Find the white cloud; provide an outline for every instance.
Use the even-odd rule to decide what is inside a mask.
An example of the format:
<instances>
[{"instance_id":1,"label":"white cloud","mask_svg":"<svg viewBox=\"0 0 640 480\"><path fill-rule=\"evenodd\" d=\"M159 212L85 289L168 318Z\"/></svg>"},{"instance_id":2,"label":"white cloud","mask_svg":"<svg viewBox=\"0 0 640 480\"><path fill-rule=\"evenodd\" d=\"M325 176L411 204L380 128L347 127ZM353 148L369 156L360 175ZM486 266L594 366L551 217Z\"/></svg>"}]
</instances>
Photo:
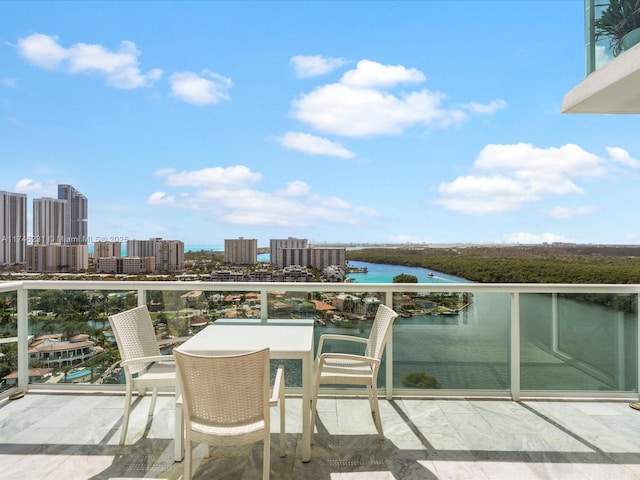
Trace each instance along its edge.
<instances>
[{"instance_id":1,"label":"white cloud","mask_svg":"<svg viewBox=\"0 0 640 480\"><path fill-rule=\"evenodd\" d=\"M599 68L615 58L604 45L599 45L595 44L595 64Z\"/></svg>"},{"instance_id":2,"label":"white cloud","mask_svg":"<svg viewBox=\"0 0 640 480\"><path fill-rule=\"evenodd\" d=\"M368 207L355 205L343 199L315 194L306 183L298 180L290 181L281 189L271 192L250 188L250 185L262 179L262 175L241 165L233 167L213 167L195 171L185 171L178 173L173 169L162 169L155 174L165 178L167 187L181 187L181 191L176 193L154 192L148 199L148 204L168 208L185 209L232 224L241 225L259 225L304 227L320 222L336 224L359 224L364 218L379 216L378 212ZM230 182L227 177L236 177Z\"/></svg>"},{"instance_id":3,"label":"white cloud","mask_svg":"<svg viewBox=\"0 0 640 480\"><path fill-rule=\"evenodd\" d=\"M286 132L283 137L276 139L284 148L303 152L314 155L323 155L334 156L342 158L355 158L356 154L348 150L338 143L329 140L325 138L299 132Z\"/></svg>"},{"instance_id":4,"label":"white cloud","mask_svg":"<svg viewBox=\"0 0 640 480\"><path fill-rule=\"evenodd\" d=\"M589 206L581 206L573 208L567 207L555 207L549 211L549 215L553 218L558 219L567 219L592 213L596 211L595 207Z\"/></svg>"},{"instance_id":5,"label":"white cloud","mask_svg":"<svg viewBox=\"0 0 640 480\"><path fill-rule=\"evenodd\" d=\"M404 129L413 125L441 122L449 124L452 119L441 107L442 94L423 90L419 92L397 96L377 90L355 88L336 83L322 86L307 94L303 95L293 103L295 117L322 132L350 137L362 137L378 135L396 135L402 133Z\"/></svg>"},{"instance_id":6,"label":"white cloud","mask_svg":"<svg viewBox=\"0 0 640 480\"><path fill-rule=\"evenodd\" d=\"M309 56L299 55L292 57L290 61L294 67L297 78L308 78L326 74L348 63L348 61L342 58L324 57L319 55Z\"/></svg>"},{"instance_id":7,"label":"white cloud","mask_svg":"<svg viewBox=\"0 0 640 480\"><path fill-rule=\"evenodd\" d=\"M229 99L229 90L232 85L231 79L207 70L203 70L200 74L189 72L176 72L171 75L170 80L172 92L178 98L193 104L200 105L216 104L223 100Z\"/></svg>"},{"instance_id":8,"label":"white cloud","mask_svg":"<svg viewBox=\"0 0 640 480\"><path fill-rule=\"evenodd\" d=\"M421 83L425 81L425 77L423 73L414 68L408 69L401 65L383 65L379 63L365 59L358 62L356 69L347 71L341 78L340 83L351 87L362 88L381 88L392 87L400 83Z\"/></svg>"},{"instance_id":9,"label":"white cloud","mask_svg":"<svg viewBox=\"0 0 640 480\"><path fill-rule=\"evenodd\" d=\"M473 115L481 114L485 115L504 106L504 101L497 100L485 105L475 102L459 108L448 108L443 105L446 95L442 93L425 89L395 93L389 90L401 84L418 84L425 80L424 74L418 70L398 65L390 66L367 60L359 61L356 68L345 73L339 82L322 85L307 93L301 95L292 102L292 113L295 118L306 123L317 130L325 133L349 137L364 137L378 135L397 135L403 133L405 129L416 126L446 127L459 124Z\"/></svg>"},{"instance_id":10,"label":"white cloud","mask_svg":"<svg viewBox=\"0 0 640 480\"><path fill-rule=\"evenodd\" d=\"M606 147L606 149L612 162L617 163L633 168L640 168L640 161L631 157L629 153L625 149L618 147Z\"/></svg>"},{"instance_id":11,"label":"white cloud","mask_svg":"<svg viewBox=\"0 0 640 480\"><path fill-rule=\"evenodd\" d=\"M172 205L175 201L175 197L168 194L164 192L155 192L149 196L148 203L151 205Z\"/></svg>"},{"instance_id":12,"label":"white cloud","mask_svg":"<svg viewBox=\"0 0 640 480\"><path fill-rule=\"evenodd\" d=\"M13 78L0 78L0 85L7 86L5 87L15 88L17 85L17 79Z\"/></svg>"},{"instance_id":13,"label":"white cloud","mask_svg":"<svg viewBox=\"0 0 640 480\"><path fill-rule=\"evenodd\" d=\"M519 144L503 145L489 144L481 151L474 163L477 174L459 177L451 182L441 183L438 187L440 198L433 203L453 211L468 214L492 214L518 210L526 203L540 200L547 196L554 195L560 196L582 194L585 190L574 182L580 179L588 179L605 176L607 172L607 160L572 144L544 149L535 147L530 144L520 143ZM568 211L555 210L556 215L568 215Z\"/></svg>"},{"instance_id":14,"label":"white cloud","mask_svg":"<svg viewBox=\"0 0 640 480\"><path fill-rule=\"evenodd\" d=\"M36 181L30 178L23 178L16 183L13 190L18 193L25 193L40 196L57 196L57 183L53 181L48 181L42 182Z\"/></svg>"},{"instance_id":15,"label":"white cloud","mask_svg":"<svg viewBox=\"0 0 640 480\"><path fill-rule=\"evenodd\" d=\"M278 195L285 197L300 197L309 195L311 191L309 186L306 182L297 180L298 181L292 181L287 183L285 188L277 192Z\"/></svg>"},{"instance_id":16,"label":"white cloud","mask_svg":"<svg viewBox=\"0 0 640 480\"><path fill-rule=\"evenodd\" d=\"M506 108L507 104L504 100L495 100L486 104L482 104L478 102L472 102L462 105L462 108L470 113L477 115L488 115L492 114L501 109Z\"/></svg>"},{"instance_id":17,"label":"white cloud","mask_svg":"<svg viewBox=\"0 0 640 480\"><path fill-rule=\"evenodd\" d=\"M223 188L238 188L254 184L258 182L262 179L262 175L251 171L248 167L242 165L227 167L212 167L199 170L176 172L175 169L168 168L157 170L155 176L165 177L167 185L171 186L175 186Z\"/></svg>"},{"instance_id":18,"label":"white cloud","mask_svg":"<svg viewBox=\"0 0 640 480\"><path fill-rule=\"evenodd\" d=\"M531 244L554 243L571 243L572 241L566 237L551 233L536 234L524 232L519 232L507 236L505 240L506 243L521 244Z\"/></svg>"},{"instance_id":19,"label":"white cloud","mask_svg":"<svg viewBox=\"0 0 640 480\"><path fill-rule=\"evenodd\" d=\"M484 177L468 176L460 177L449 183L443 183L438 186L438 191L442 197L433 203L450 210L472 215L477 215L503 213L517 210L524 203L540 198L526 186L505 176Z\"/></svg>"},{"instance_id":20,"label":"white cloud","mask_svg":"<svg viewBox=\"0 0 640 480\"><path fill-rule=\"evenodd\" d=\"M60 68L69 73L97 73L103 75L109 84L117 88L130 89L147 86L159 79L163 71L155 68L144 75L138 67L138 58L140 54L133 42L127 41L121 42L119 51L110 51L98 44L77 43L66 49L58 43L58 37L41 34L34 34L18 40L18 51L26 60L36 66L47 69L55 69Z\"/></svg>"},{"instance_id":21,"label":"white cloud","mask_svg":"<svg viewBox=\"0 0 640 480\"><path fill-rule=\"evenodd\" d=\"M513 172L514 176L523 180L534 179L545 181L554 181L560 178L569 177L598 177L603 176L605 159L592 153L587 152L575 144L568 144L558 148L552 147L546 149L538 148L526 143L504 145L490 144L483 148L474 164L477 168L485 170L496 170L503 169Z\"/></svg>"},{"instance_id":22,"label":"white cloud","mask_svg":"<svg viewBox=\"0 0 640 480\"><path fill-rule=\"evenodd\" d=\"M64 60L68 58L69 52L58 44L58 37L41 34L35 34L18 40L18 47L19 53L31 63L42 68L51 69L57 68Z\"/></svg>"}]
</instances>

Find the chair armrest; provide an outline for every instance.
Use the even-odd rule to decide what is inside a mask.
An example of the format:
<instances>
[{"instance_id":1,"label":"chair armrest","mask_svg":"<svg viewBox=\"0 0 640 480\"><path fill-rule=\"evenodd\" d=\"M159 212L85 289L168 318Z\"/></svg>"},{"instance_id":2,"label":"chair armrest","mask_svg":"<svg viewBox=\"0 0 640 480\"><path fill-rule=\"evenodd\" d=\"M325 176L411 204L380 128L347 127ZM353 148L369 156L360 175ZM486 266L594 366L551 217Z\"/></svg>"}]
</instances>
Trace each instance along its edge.
<instances>
[{"instance_id":1,"label":"chair armrest","mask_svg":"<svg viewBox=\"0 0 640 480\"><path fill-rule=\"evenodd\" d=\"M279 365L276 374L273 391L271 397L269 401L271 405L277 405L277 404L282 393L283 396L284 394L285 385L284 380L284 365Z\"/></svg>"},{"instance_id":2,"label":"chair armrest","mask_svg":"<svg viewBox=\"0 0 640 480\"><path fill-rule=\"evenodd\" d=\"M322 368L322 364L323 365L327 359L334 360L345 360L369 364L372 366L378 366L381 361L375 358L359 355L340 353L323 353L319 358L318 368Z\"/></svg>"},{"instance_id":3,"label":"chair armrest","mask_svg":"<svg viewBox=\"0 0 640 480\"><path fill-rule=\"evenodd\" d=\"M160 355L158 356L141 357L127 360L120 362L121 366L126 366L130 364L150 363L161 362L174 362L174 355Z\"/></svg>"},{"instance_id":4,"label":"chair armrest","mask_svg":"<svg viewBox=\"0 0 640 480\"><path fill-rule=\"evenodd\" d=\"M334 340L347 341L365 344L369 344L369 339L367 338L358 337L350 335L332 334L322 334L319 340L317 351L317 358L322 352L322 348L325 340Z\"/></svg>"}]
</instances>

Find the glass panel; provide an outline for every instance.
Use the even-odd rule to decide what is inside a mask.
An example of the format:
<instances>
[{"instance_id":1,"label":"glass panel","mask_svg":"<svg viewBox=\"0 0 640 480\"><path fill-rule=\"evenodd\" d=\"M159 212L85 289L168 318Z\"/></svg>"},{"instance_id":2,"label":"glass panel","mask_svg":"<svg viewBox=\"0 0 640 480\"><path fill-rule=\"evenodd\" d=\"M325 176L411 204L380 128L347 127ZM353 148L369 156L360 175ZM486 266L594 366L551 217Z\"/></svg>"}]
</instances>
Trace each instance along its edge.
<instances>
[{"instance_id":1,"label":"glass panel","mask_svg":"<svg viewBox=\"0 0 640 480\"><path fill-rule=\"evenodd\" d=\"M317 352L319 339L322 334L342 334L367 338L370 332L373 319L375 315L378 305L385 302L385 295L381 292L307 292L273 291L267 293L268 303L268 317L276 319L315 319L314 340L314 348ZM324 344L323 351L359 354L364 353L364 345L359 343L329 341ZM301 364L292 368L285 364L286 380L287 385L300 386L302 382ZM379 377L379 384L382 388L385 384L384 367L380 367L381 373Z\"/></svg>"},{"instance_id":2,"label":"glass panel","mask_svg":"<svg viewBox=\"0 0 640 480\"><path fill-rule=\"evenodd\" d=\"M459 389L506 390L510 387L509 351L510 295L498 293L425 293L395 296L394 304L401 313L394 326L394 388Z\"/></svg>"},{"instance_id":3,"label":"glass panel","mask_svg":"<svg viewBox=\"0 0 640 480\"><path fill-rule=\"evenodd\" d=\"M0 293L0 392L12 388L17 385L17 306L17 292L8 292L6 293Z\"/></svg>"},{"instance_id":4,"label":"glass panel","mask_svg":"<svg viewBox=\"0 0 640 480\"><path fill-rule=\"evenodd\" d=\"M123 383L124 380L116 364L120 357L108 320L108 315L137 306L137 294L132 291L58 290L30 290L28 295L29 311L28 315L29 347L29 383L85 383L98 384Z\"/></svg>"},{"instance_id":5,"label":"glass panel","mask_svg":"<svg viewBox=\"0 0 640 480\"><path fill-rule=\"evenodd\" d=\"M171 291L155 291L148 291L146 300L150 315L154 323L161 346L175 346L202 329L211 321L218 317L215 310L218 303L211 298L224 298L217 293L197 290Z\"/></svg>"},{"instance_id":6,"label":"glass panel","mask_svg":"<svg viewBox=\"0 0 640 480\"><path fill-rule=\"evenodd\" d=\"M13 291L13 292L0 293L0 338L17 337L17 292Z\"/></svg>"},{"instance_id":7,"label":"glass panel","mask_svg":"<svg viewBox=\"0 0 640 480\"><path fill-rule=\"evenodd\" d=\"M520 296L521 314L521 389L526 390L561 390L622 391L633 392L637 390L637 295L581 294L528 294Z\"/></svg>"}]
</instances>

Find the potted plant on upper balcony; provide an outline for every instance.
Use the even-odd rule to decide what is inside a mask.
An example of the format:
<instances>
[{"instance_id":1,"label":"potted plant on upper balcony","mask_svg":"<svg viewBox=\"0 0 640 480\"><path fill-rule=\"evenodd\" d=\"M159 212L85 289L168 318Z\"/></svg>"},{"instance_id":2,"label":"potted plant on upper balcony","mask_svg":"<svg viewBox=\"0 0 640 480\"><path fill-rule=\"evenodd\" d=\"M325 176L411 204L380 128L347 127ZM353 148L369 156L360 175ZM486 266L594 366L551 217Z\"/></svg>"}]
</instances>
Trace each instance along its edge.
<instances>
[{"instance_id":1,"label":"potted plant on upper balcony","mask_svg":"<svg viewBox=\"0 0 640 480\"><path fill-rule=\"evenodd\" d=\"M640 41L640 0L610 0L609 3L598 5L599 6L607 6L599 18L595 20L594 24L595 30L595 39L608 38L614 56L619 55L623 51L628 49Z\"/></svg>"}]
</instances>

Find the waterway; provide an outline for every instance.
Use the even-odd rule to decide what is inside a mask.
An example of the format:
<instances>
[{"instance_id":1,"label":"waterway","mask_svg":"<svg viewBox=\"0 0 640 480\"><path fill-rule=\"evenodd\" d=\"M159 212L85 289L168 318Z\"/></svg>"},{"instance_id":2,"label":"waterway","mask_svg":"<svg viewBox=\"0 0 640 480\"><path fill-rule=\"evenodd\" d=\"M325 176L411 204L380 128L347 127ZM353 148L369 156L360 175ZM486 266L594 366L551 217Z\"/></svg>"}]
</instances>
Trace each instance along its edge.
<instances>
[{"instance_id":1,"label":"waterway","mask_svg":"<svg viewBox=\"0 0 640 480\"><path fill-rule=\"evenodd\" d=\"M428 269L417 267L410 267L398 265L381 264L355 261L349 261L349 266L356 268L366 268L368 273L351 273L347 274L347 278L354 283L393 283L393 278L400 274L412 275L418 278L418 283L464 283L469 281L464 279Z\"/></svg>"}]
</instances>

